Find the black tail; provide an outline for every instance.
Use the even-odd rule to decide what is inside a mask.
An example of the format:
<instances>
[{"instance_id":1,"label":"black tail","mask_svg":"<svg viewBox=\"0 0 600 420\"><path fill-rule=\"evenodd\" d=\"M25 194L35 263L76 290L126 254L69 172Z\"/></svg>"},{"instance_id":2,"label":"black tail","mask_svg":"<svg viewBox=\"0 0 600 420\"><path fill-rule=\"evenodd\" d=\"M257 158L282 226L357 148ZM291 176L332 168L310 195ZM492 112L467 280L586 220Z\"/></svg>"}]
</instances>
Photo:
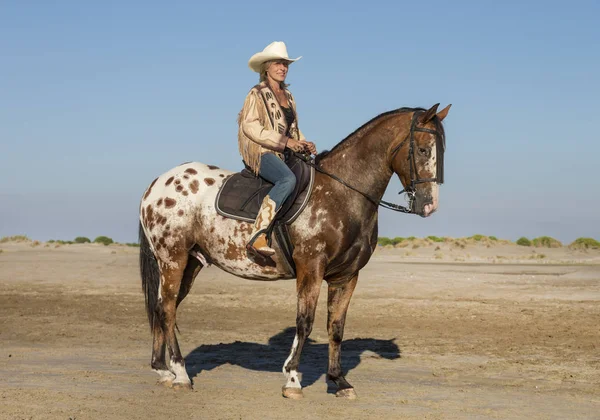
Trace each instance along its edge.
<instances>
[{"instance_id":1,"label":"black tail","mask_svg":"<svg viewBox=\"0 0 600 420\"><path fill-rule=\"evenodd\" d=\"M153 330L155 323L159 316L158 299L158 294L160 282L160 272L156 258L153 253L141 223L140 222L139 227L140 256L139 259L143 292L144 291L146 310L151 330Z\"/></svg>"}]
</instances>

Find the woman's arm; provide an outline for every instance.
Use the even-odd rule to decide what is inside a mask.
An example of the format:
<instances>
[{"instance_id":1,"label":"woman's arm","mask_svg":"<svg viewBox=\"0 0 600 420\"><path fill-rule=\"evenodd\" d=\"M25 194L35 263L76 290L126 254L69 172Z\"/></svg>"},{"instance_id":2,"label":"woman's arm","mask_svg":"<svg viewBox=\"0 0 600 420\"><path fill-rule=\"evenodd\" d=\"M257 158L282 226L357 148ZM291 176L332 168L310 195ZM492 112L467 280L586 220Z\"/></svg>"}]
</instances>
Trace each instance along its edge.
<instances>
[{"instance_id":1,"label":"woman's arm","mask_svg":"<svg viewBox=\"0 0 600 420\"><path fill-rule=\"evenodd\" d=\"M242 131L246 137L266 148L272 150L279 152L283 152L289 139L284 135L276 131L268 129L261 123L259 110L258 107L260 106L258 93L253 89L246 98L240 117L239 123Z\"/></svg>"}]
</instances>

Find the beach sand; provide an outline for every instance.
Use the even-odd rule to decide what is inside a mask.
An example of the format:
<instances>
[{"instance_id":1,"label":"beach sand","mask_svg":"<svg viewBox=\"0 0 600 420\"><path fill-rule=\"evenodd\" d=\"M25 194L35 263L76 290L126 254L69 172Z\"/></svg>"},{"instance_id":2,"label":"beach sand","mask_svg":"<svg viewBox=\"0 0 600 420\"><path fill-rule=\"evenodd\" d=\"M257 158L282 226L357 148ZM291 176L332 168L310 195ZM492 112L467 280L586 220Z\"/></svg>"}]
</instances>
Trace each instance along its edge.
<instances>
[{"instance_id":1,"label":"beach sand","mask_svg":"<svg viewBox=\"0 0 600 420\"><path fill-rule=\"evenodd\" d=\"M191 292L178 310L179 341L194 385L193 391L177 391L154 384L159 377L150 369L151 340L137 266L138 248L120 246L13 243L0 243L0 419L274 419L335 418L358 419L599 419L600 411L600 250L576 251L566 247L549 249L509 245L433 243L422 242L397 248L379 248L362 272L349 309L342 353L343 366L359 397L354 402L337 398L324 379L327 366L326 288L323 284L314 328L300 365L305 398L296 402L280 396L284 378L281 369L293 341L296 309L295 281L261 282L239 279L211 266L201 271Z\"/></svg>"}]
</instances>

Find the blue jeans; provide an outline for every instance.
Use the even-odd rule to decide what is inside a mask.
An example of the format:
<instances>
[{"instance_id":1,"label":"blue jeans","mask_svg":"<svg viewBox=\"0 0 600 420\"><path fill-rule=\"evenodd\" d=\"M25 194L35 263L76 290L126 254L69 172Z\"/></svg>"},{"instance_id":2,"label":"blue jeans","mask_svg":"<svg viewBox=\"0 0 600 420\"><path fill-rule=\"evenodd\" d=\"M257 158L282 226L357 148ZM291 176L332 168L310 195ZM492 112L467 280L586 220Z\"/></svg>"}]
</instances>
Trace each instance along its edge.
<instances>
[{"instance_id":1,"label":"blue jeans","mask_svg":"<svg viewBox=\"0 0 600 420\"><path fill-rule=\"evenodd\" d=\"M272 153L266 153L262 155L260 164L259 175L266 180L274 184L269 193L269 197L276 203L276 210L278 210L284 202L294 190L296 182L295 176L283 160Z\"/></svg>"}]
</instances>

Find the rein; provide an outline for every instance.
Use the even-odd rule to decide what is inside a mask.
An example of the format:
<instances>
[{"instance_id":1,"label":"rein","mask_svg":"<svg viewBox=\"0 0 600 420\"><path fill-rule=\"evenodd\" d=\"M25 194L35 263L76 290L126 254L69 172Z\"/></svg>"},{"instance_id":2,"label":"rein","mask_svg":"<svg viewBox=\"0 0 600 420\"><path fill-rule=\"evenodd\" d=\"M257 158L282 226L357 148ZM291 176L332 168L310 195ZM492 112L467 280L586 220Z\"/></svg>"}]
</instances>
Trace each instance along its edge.
<instances>
[{"instance_id":1,"label":"rein","mask_svg":"<svg viewBox=\"0 0 600 420\"><path fill-rule=\"evenodd\" d=\"M291 152L297 157L305 162L319 172L330 177L348 188L362 195L376 206L380 206L395 211L409 214L414 213L414 206L416 191L416 185L421 183L432 182L443 183L443 174L438 177L436 172L436 178L418 179L418 173L415 179L416 170L414 132L426 132L436 135L436 145L438 152L443 152L443 146L442 137L438 131L425 128L417 127L417 119L421 112L415 112L412 118L410 131L401 143L392 150L392 160L408 140L410 149L409 147L408 159L410 162L410 172L411 184L398 194L406 193L408 203L408 207L375 198L357 189L335 175L328 172L319 167L310 156L295 152ZM441 153L438 155L438 165L442 157Z\"/></svg>"}]
</instances>

